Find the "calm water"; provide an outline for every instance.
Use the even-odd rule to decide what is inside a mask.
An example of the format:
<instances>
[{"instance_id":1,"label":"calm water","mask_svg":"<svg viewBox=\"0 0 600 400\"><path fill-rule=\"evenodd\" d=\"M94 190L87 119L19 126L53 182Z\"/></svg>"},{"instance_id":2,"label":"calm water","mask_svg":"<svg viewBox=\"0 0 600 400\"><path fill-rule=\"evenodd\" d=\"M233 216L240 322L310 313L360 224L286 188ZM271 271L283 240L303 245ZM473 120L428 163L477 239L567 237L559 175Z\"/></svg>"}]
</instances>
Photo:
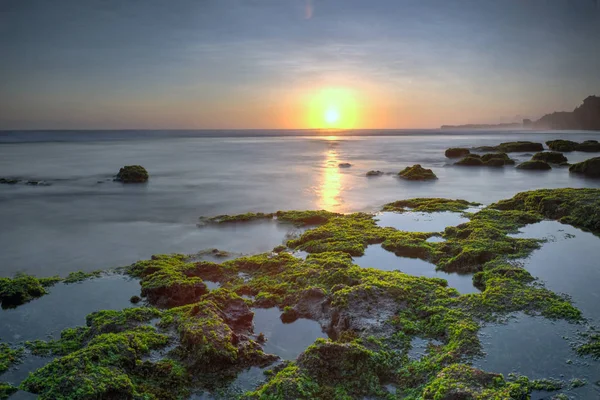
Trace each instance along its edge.
<instances>
[{"instance_id":1,"label":"calm water","mask_svg":"<svg viewBox=\"0 0 600 400\"><path fill-rule=\"evenodd\" d=\"M572 177L564 167L541 173L510 168L488 169L454 167L443 155L447 147L491 145L513 140L545 141L560 138L576 140L599 139L600 133L512 133L416 132L393 136L399 132L383 131L380 136L314 136L314 132L291 132L305 136L268 132L262 136L215 137L215 133L182 132L0 133L0 176L48 181L52 186L0 185L0 277L23 271L43 276L121 266L157 253L183 252L192 253L212 247L237 253L256 253L270 250L298 232L290 226L268 222L220 227L196 227L199 216L285 209L324 209L341 212L376 211L385 203L410 197L440 197L461 198L487 204L533 188L600 187L600 181ZM586 377L590 384L568 395L582 399L599 397L593 382L600 379L598 363L576 357L564 335L571 337L582 327L522 316L504 325L484 327L481 337L488 355L479 362L485 369L505 373L515 370L536 377L555 375ZM11 342L56 335L63 327L83 325L87 313L99 309L128 307L129 296L139 293L139 283L114 276L70 286L57 285L51 294L15 310L0 310L0 339ZM598 290L600 249L597 237L570 227L546 222L524 228L523 237L554 237L524 262L533 275L541 278L552 290L568 293L593 323L600 322ZM306 321L285 326L278 321L279 310L255 310L255 326L269 337L265 349L291 360L318 337L324 336L316 322ZM380 224L407 230L442 231L444 227L466 221L461 215L391 214L380 214ZM364 257L355 259L358 264L426 276L440 276L428 262L417 265L371 245ZM110 179L125 164L143 164L151 174L151 180L145 185L122 185ZM433 182L406 182L392 175L416 162L434 170L439 179ZM45 361L30 356L21 366L2 375L3 381L19 382L28 370ZM474 291L470 276L447 274L443 277L462 292ZM571 163L596 156L588 153L567 153ZM261 380L261 370L249 370L242 380ZM390 174L373 178L364 177L367 170L381 170ZM530 159L530 154L510 154L519 161ZM338 168L340 162L351 162L351 168Z\"/></svg>"}]
</instances>

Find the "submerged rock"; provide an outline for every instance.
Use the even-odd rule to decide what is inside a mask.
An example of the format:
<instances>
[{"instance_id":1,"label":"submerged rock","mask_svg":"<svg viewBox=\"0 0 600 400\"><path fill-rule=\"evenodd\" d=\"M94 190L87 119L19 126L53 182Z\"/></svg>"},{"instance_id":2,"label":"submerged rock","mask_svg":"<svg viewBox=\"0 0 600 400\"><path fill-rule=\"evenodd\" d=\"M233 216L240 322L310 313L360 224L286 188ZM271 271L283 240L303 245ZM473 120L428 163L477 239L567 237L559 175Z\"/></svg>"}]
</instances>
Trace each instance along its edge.
<instances>
[{"instance_id":1,"label":"submerged rock","mask_svg":"<svg viewBox=\"0 0 600 400\"><path fill-rule=\"evenodd\" d=\"M0 178L0 184L6 184L13 185L18 183L19 181L18 179L10 178Z\"/></svg>"},{"instance_id":2,"label":"submerged rock","mask_svg":"<svg viewBox=\"0 0 600 400\"><path fill-rule=\"evenodd\" d=\"M383 171L375 170L371 170L366 173L367 178L368 177L380 176L384 175L384 173Z\"/></svg>"},{"instance_id":3,"label":"submerged rock","mask_svg":"<svg viewBox=\"0 0 600 400\"><path fill-rule=\"evenodd\" d=\"M535 161L527 161L522 163L517 166L517 169L526 170L549 170L553 168L547 163L548 162L533 160Z\"/></svg>"},{"instance_id":4,"label":"submerged rock","mask_svg":"<svg viewBox=\"0 0 600 400\"><path fill-rule=\"evenodd\" d=\"M504 142L499 145L495 146L484 146L476 148L476 150L481 151L496 151L508 153L511 152L534 152L543 151L544 149L542 144L533 142L525 141L517 141L515 142Z\"/></svg>"},{"instance_id":5,"label":"submerged rock","mask_svg":"<svg viewBox=\"0 0 600 400\"><path fill-rule=\"evenodd\" d=\"M470 154L470 150L466 148L450 148L445 151L445 156L448 158L456 158L463 157Z\"/></svg>"},{"instance_id":6,"label":"submerged rock","mask_svg":"<svg viewBox=\"0 0 600 400\"><path fill-rule=\"evenodd\" d=\"M420 164L416 164L411 167L407 167L398 174L401 178L409 180L434 180L438 178L431 169L427 169L423 168Z\"/></svg>"},{"instance_id":7,"label":"submerged rock","mask_svg":"<svg viewBox=\"0 0 600 400\"><path fill-rule=\"evenodd\" d=\"M338 164L338 167L343 168L348 168L352 166L352 164L348 163L342 163Z\"/></svg>"},{"instance_id":8,"label":"submerged rock","mask_svg":"<svg viewBox=\"0 0 600 400\"><path fill-rule=\"evenodd\" d=\"M574 164L569 167L569 172L573 173L580 174L590 177L600 177L600 157L595 157L579 163Z\"/></svg>"},{"instance_id":9,"label":"submerged rock","mask_svg":"<svg viewBox=\"0 0 600 400\"><path fill-rule=\"evenodd\" d=\"M543 161L547 163L560 164L567 162L568 160L562 153L553 151L547 152L540 152L533 155L532 160L537 161Z\"/></svg>"},{"instance_id":10,"label":"submerged rock","mask_svg":"<svg viewBox=\"0 0 600 400\"><path fill-rule=\"evenodd\" d=\"M139 165L131 165L122 167L117 175L116 174L115 180L125 183L143 183L148 181L149 175L146 169Z\"/></svg>"}]
</instances>

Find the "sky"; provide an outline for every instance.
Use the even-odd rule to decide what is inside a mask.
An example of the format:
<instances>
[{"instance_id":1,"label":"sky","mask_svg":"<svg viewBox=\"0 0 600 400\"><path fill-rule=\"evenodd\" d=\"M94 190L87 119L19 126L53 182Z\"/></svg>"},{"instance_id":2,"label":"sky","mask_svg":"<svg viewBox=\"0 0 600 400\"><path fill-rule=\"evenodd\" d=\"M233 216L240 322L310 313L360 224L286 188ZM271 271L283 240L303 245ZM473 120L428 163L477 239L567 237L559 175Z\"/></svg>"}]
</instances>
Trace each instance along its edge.
<instances>
[{"instance_id":1,"label":"sky","mask_svg":"<svg viewBox=\"0 0 600 400\"><path fill-rule=\"evenodd\" d=\"M538 118L551 111L573 110L587 95L600 94L600 4L595 0L137 0L0 0L0 129L235 129L382 128L391 129L436 128L443 124L514 122L522 117Z\"/></svg>"}]
</instances>

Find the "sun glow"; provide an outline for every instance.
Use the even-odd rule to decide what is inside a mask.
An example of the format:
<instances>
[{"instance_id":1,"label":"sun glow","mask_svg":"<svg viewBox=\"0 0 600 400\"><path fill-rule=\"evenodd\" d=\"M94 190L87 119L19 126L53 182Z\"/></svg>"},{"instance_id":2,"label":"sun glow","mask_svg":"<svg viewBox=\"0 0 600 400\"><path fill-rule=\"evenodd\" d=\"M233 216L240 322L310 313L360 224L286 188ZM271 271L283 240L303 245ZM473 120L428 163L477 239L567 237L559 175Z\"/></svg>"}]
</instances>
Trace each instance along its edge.
<instances>
[{"instance_id":1,"label":"sun glow","mask_svg":"<svg viewBox=\"0 0 600 400\"><path fill-rule=\"evenodd\" d=\"M310 104L308 119L309 119L309 126L314 129L351 129L355 127L357 122L357 103L354 91L342 88L329 88L324 89L313 95Z\"/></svg>"}]
</instances>

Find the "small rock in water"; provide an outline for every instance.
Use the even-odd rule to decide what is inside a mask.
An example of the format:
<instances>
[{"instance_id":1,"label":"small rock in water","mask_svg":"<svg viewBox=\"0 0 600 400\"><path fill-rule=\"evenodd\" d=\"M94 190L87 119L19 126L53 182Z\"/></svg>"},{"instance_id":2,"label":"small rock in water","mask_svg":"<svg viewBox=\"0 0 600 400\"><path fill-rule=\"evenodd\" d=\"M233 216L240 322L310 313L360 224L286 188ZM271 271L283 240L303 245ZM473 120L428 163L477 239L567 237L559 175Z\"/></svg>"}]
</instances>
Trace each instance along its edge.
<instances>
[{"instance_id":1,"label":"small rock in water","mask_svg":"<svg viewBox=\"0 0 600 400\"><path fill-rule=\"evenodd\" d=\"M348 168L352 166L352 164L348 163L341 163L337 165L341 168Z\"/></svg>"},{"instance_id":2,"label":"small rock in water","mask_svg":"<svg viewBox=\"0 0 600 400\"><path fill-rule=\"evenodd\" d=\"M116 174L115 180L124 183L143 183L148 181L149 175L146 169L139 165L131 165L122 167L117 175Z\"/></svg>"},{"instance_id":3,"label":"small rock in water","mask_svg":"<svg viewBox=\"0 0 600 400\"><path fill-rule=\"evenodd\" d=\"M367 178L368 177L379 176L384 175L384 173L383 171L375 170L371 170L366 173Z\"/></svg>"}]
</instances>

